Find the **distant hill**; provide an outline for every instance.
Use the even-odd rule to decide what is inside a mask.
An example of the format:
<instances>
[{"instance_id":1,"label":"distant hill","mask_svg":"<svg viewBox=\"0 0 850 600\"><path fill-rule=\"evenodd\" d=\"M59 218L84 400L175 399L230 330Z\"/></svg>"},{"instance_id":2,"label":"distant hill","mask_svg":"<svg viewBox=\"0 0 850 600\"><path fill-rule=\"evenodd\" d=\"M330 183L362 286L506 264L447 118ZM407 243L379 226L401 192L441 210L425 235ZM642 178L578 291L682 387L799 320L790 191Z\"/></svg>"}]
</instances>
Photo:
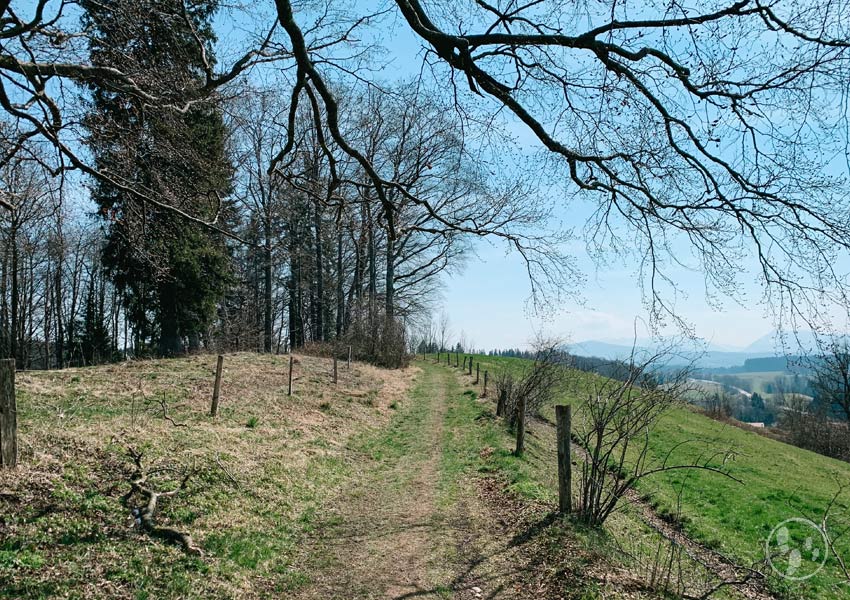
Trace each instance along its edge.
<instances>
[{"instance_id":1,"label":"distant hill","mask_svg":"<svg viewBox=\"0 0 850 600\"><path fill-rule=\"evenodd\" d=\"M796 334L782 334L774 330L758 339L743 349L744 352L751 353L757 353L762 356L771 355L781 355L788 351L795 353L808 353L812 351L817 347L815 334L810 331L797 332Z\"/></svg>"},{"instance_id":2,"label":"distant hill","mask_svg":"<svg viewBox=\"0 0 850 600\"><path fill-rule=\"evenodd\" d=\"M671 365L684 365L693 362L695 367L701 369L733 369L741 372L758 371L788 371L789 362L793 363L798 357L777 356L774 350L758 350L758 341L752 344L753 350L734 351L709 350L702 352L692 347L683 347L676 350L677 356L671 361ZM569 349L571 353L578 355L591 356L612 360L627 360L633 351L633 346L593 340L572 344ZM637 346L637 351L642 353L651 352L657 348L649 342Z\"/></svg>"}]
</instances>

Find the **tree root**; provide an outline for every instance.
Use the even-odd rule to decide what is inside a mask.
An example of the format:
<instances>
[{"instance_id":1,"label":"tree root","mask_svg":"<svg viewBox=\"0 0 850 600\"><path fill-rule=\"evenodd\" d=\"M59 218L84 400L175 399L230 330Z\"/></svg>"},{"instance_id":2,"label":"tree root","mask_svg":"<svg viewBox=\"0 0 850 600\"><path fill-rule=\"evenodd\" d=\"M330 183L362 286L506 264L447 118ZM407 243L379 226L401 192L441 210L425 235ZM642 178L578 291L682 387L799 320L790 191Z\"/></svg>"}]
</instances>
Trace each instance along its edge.
<instances>
[{"instance_id":1,"label":"tree root","mask_svg":"<svg viewBox=\"0 0 850 600\"><path fill-rule=\"evenodd\" d=\"M160 527L155 524L154 519L158 503L161 498L176 496L179 492L185 489L189 479L193 473L189 470L183 475L180 485L176 490L165 492L158 492L147 486L148 473L142 465L143 454L128 446L128 453L135 463L136 469L130 477L131 490L121 499L124 506L131 509L131 515L134 527L138 527L152 537L168 542L180 545L186 553L198 556L204 555L201 548L194 543L190 534L166 527ZM139 496L142 502L139 506L131 507L129 503L134 494Z\"/></svg>"}]
</instances>

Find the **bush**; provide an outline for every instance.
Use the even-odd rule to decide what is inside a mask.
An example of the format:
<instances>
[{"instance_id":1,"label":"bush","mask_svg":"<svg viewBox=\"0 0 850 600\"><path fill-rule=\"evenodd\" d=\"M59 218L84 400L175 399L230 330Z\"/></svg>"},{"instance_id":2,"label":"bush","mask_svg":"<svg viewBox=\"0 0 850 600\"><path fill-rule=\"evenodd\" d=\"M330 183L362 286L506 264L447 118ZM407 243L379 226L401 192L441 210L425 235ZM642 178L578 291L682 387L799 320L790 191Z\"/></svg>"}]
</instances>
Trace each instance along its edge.
<instances>
[{"instance_id":1,"label":"bush","mask_svg":"<svg viewBox=\"0 0 850 600\"><path fill-rule=\"evenodd\" d=\"M352 348L352 355L354 359L389 368L403 368L409 365L410 356L408 352L405 327L401 319L387 317L383 315L362 315L354 319L348 331L344 336L342 343Z\"/></svg>"}]
</instances>

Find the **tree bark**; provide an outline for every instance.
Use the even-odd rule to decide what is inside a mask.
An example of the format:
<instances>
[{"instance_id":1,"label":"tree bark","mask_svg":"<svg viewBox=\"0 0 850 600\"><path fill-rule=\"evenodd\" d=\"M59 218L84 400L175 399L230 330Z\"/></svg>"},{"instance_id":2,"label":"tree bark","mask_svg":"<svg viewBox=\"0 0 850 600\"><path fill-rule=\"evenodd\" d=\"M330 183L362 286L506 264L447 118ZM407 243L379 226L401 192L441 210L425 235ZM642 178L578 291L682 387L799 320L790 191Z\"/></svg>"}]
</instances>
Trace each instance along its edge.
<instances>
[{"instance_id":1,"label":"tree bark","mask_svg":"<svg viewBox=\"0 0 850 600\"><path fill-rule=\"evenodd\" d=\"M343 239L342 228L338 227L337 234L336 281L337 306L336 309L336 338L339 338L343 335L344 323L345 303L343 269Z\"/></svg>"},{"instance_id":2,"label":"tree bark","mask_svg":"<svg viewBox=\"0 0 850 600\"><path fill-rule=\"evenodd\" d=\"M18 291L19 283L18 262L19 258L17 240L18 219L15 212L13 213L10 231L11 257L10 273L11 275L11 302L10 313L11 319L9 329L9 358L17 358L18 351L17 346L19 323L19 304Z\"/></svg>"},{"instance_id":3,"label":"tree bark","mask_svg":"<svg viewBox=\"0 0 850 600\"><path fill-rule=\"evenodd\" d=\"M395 265L394 254L394 241L388 230L386 245L386 266L385 289L385 312L388 322L394 318L394 286L395 274L394 269Z\"/></svg>"},{"instance_id":4,"label":"tree bark","mask_svg":"<svg viewBox=\"0 0 850 600\"><path fill-rule=\"evenodd\" d=\"M160 329L159 352L161 356L175 356L182 353L182 343L180 337L176 300L174 291L170 285L166 284L160 288Z\"/></svg>"},{"instance_id":5,"label":"tree bark","mask_svg":"<svg viewBox=\"0 0 850 600\"><path fill-rule=\"evenodd\" d=\"M272 255L271 224L270 217L266 215L264 221L264 246L263 250L264 262L264 343L263 348L265 353L271 353L272 349L274 313L272 281Z\"/></svg>"},{"instance_id":6,"label":"tree bark","mask_svg":"<svg viewBox=\"0 0 850 600\"><path fill-rule=\"evenodd\" d=\"M17 463L18 454L17 443L17 414L15 392L15 359L0 360L0 466L13 469Z\"/></svg>"},{"instance_id":7,"label":"tree bark","mask_svg":"<svg viewBox=\"0 0 850 600\"><path fill-rule=\"evenodd\" d=\"M322 217L320 203L317 199L314 203L315 252L315 282L316 286L315 295L315 331L316 341L325 341L325 330L324 315L325 307L324 288L323 265L322 238Z\"/></svg>"}]
</instances>

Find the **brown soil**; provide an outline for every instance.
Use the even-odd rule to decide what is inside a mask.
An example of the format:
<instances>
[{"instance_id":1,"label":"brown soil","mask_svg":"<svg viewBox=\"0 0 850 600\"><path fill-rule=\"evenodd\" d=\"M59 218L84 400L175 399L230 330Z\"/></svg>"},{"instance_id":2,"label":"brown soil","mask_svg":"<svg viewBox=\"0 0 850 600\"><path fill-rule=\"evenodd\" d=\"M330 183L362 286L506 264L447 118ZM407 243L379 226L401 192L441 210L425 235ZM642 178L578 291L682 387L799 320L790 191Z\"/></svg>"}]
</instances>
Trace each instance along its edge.
<instances>
[{"instance_id":1,"label":"brown soil","mask_svg":"<svg viewBox=\"0 0 850 600\"><path fill-rule=\"evenodd\" d=\"M522 500L506 492L499 479L471 474L458 483L457 491L449 501L439 496L447 393L453 373L441 369L422 372L428 395L415 401L428 403L426 414L412 437L420 439L401 455L373 463L365 462L347 487L325 507L331 514L314 535L304 553L312 561L313 583L296 594L298 598L395 599L428 597L470 599L501 599L582 597L586 581L591 578L593 588L616 598L646 597L639 584L625 574L615 577L605 574L588 578L585 566L600 562L572 539L568 528L551 527L557 519L548 505Z\"/></svg>"},{"instance_id":2,"label":"brown soil","mask_svg":"<svg viewBox=\"0 0 850 600\"><path fill-rule=\"evenodd\" d=\"M420 432L424 437L413 451L387 461L359 463L361 468L343 491L328 503L328 516L314 537L308 553L313 561L326 561L324 567L320 566L313 584L299 593L301 598L406 598L425 594L434 589L432 543L432 536L442 530L445 524L435 504L435 483L437 479L445 399L445 386L434 386L438 393L428 398L428 410Z\"/></svg>"}]
</instances>

